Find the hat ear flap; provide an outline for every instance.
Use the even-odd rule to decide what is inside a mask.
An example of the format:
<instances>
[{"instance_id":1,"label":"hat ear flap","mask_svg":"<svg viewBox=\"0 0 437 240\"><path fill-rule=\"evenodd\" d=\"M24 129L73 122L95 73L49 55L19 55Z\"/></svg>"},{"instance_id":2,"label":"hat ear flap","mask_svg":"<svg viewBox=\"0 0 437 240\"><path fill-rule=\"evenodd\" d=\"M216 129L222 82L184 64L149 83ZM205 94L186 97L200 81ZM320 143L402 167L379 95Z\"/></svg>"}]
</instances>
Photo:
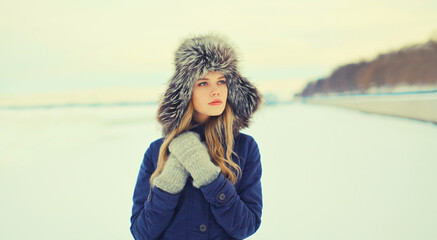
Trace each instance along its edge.
<instances>
[{"instance_id":1,"label":"hat ear flap","mask_svg":"<svg viewBox=\"0 0 437 240\"><path fill-rule=\"evenodd\" d=\"M164 95L159 108L158 113L157 119L163 126L163 132L165 136L178 127L187 108L191 100L193 79L190 79L190 74L175 74L170 81L169 87L167 89Z\"/></svg>"},{"instance_id":2,"label":"hat ear flap","mask_svg":"<svg viewBox=\"0 0 437 240\"><path fill-rule=\"evenodd\" d=\"M252 113L256 111L262 101L262 95L258 92L257 88L244 77L237 72L232 72L229 77L230 79L228 87L228 99L234 113L237 118L242 118L248 120Z\"/></svg>"}]
</instances>

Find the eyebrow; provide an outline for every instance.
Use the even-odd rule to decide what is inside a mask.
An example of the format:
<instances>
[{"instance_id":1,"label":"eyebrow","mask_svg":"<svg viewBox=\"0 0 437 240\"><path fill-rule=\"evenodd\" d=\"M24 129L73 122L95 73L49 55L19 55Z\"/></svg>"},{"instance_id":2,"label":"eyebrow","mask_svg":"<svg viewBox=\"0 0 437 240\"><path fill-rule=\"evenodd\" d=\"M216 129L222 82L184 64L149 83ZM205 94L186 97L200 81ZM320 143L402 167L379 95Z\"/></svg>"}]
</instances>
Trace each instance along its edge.
<instances>
[{"instance_id":1,"label":"eyebrow","mask_svg":"<svg viewBox=\"0 0 437 240\"><path fill-rule=\"evenodd\" d=\"M199 78L198 81L201 80L210 80L207 78ZM225 76L222 76L217 79L220 79L225 78Z\"/></svg>"}]
</instances>

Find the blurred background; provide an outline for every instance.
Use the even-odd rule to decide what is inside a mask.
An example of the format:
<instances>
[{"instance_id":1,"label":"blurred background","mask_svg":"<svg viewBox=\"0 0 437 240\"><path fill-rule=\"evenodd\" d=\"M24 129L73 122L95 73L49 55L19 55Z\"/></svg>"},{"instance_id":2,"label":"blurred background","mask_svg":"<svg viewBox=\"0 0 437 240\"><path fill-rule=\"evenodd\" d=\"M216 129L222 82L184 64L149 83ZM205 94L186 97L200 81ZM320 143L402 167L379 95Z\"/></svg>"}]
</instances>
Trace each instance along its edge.
<instances>
[{"instance_id":1,"label":"blurred background","mask_svg":"<svg viewBox=\"0 0 437 240\"><path fill-rule=\"evenodd\" d=\"M191 34L217 32L226 35L238 48L241 72L259 88L265 97L265 104L254 116L251 126L243 131L256 139L260 147L263 165L264 208L261 228L249 239L436 239L437 191L435 187L437 166L437 10L436 1L284 1L224 1L216 2L194 1L56 1L0 0L0 227L0 239L132 239L129 231L133 189L143 156L150 143L161 136L161 129L155 119L158 101L174 71L173 55L180 41Z\"/></svg>"}]
</instances>

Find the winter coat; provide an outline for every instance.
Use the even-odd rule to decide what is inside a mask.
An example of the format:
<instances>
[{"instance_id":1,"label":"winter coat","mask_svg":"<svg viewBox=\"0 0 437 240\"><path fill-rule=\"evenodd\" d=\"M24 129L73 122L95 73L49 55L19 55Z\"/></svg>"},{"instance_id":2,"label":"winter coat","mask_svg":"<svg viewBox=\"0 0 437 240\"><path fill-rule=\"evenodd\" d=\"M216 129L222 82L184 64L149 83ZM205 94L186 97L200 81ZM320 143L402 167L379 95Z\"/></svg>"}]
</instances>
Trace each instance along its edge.
<instances>
[{"instance_id":1,"label":"winter coat","mask_svg":"<svg viewBox=\"0 0 437 240\"><path fill-rule=\"evenodd\" d=\"M259 150L256 141L247 134L240 133L234 137L234 150L239 158L233 156L233 161L240 166L242 174L241 179L234 185L220 173L214 181L198 189L192 186L192 178L189 177L183 190L176 194L170 194L156 187L151 188L149 182L150 177L156 168L160 148L163 137L151 143L144 155L134 192L131 222L131 232L135 239L142 240L161 239L182 240L187 239L191 240L202 239L243 239L253 234L259 227L261 222L262 202L262 192L260 179L262 171ZM204 142L204 124L190 130L198 133Z\"/></svg>"}]
</instances>

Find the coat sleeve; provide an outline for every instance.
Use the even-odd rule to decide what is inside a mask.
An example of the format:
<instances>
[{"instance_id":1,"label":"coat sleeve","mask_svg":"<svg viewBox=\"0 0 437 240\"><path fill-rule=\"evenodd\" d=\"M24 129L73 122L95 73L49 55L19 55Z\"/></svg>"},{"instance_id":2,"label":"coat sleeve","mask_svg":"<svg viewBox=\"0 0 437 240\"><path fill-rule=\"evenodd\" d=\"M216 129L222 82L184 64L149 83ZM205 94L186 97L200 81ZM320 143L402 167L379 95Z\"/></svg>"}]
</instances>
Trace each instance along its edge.
<instances>
[{"instance_id":1,"label":"coat sleeve","mask_svg":"<svg viewBox=\"0 0 437 240\"><path fill-rule=\"evenodd\" d=\"M249 146L249 153L247 157L241 179L239 191L237 192L233 184L225 178L223 174L219 174L218 178L208 185L201 187L201 190L206 200L210 203L211 211L217 222L228 234L234 238L241 239L245 238L255 233L261 224L262 202L261 176L262 172L259 149L255 140L251 139Z\"/></svg>"},{"instance_id":2,"label":"coat sleeve","mask_svg":"<svg viewBox=\"0 0 437 240\"><path fill-rule=\"evenodd\" d=\"M161 234L162 234L169 224L174 214L176 206L178 202L180 194L170 194L156 187L150 188L149 180L151 175L155 169L152 159L153 154L152 153L152 143L149 147L144 155L143 161L140 168L133 196L133 204L130 230L135 239L140 240L158 239Z\"/></svg>"}]
</instances>

